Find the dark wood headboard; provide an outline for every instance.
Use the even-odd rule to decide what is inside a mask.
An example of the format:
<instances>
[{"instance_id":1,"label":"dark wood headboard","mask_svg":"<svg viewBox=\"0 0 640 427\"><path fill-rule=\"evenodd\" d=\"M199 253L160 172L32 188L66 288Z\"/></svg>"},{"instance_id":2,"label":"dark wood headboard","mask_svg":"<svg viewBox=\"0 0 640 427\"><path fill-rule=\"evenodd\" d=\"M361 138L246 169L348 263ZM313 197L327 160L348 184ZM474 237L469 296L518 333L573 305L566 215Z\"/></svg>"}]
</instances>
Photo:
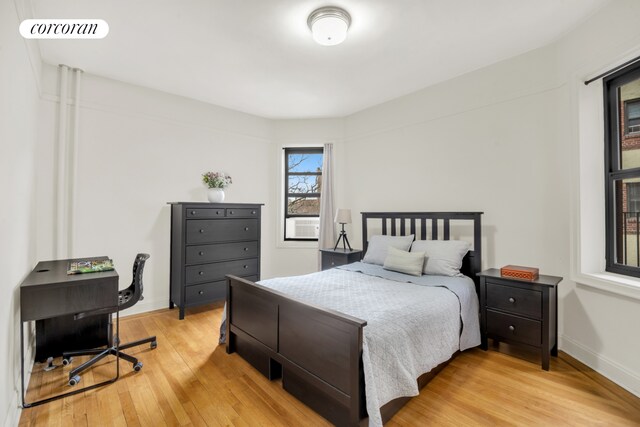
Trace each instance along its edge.
<instances>
[{"instance_id":1,"label":"dark wood headboard","mask_svg":"<svg viewBox=\"0 0 640 427\"><path fill-rule=\"evenodd\" d=\"M482 260L481 251L481 216L484 212L362 212L362 233L363 253L366 253L369 238L368 227L370 220L378 220L379 232L376 228L376 234L399 236L414 234L417 240L450 240L451 227L462 226L469 226L471 221L473 228L473 247L464 258L461 272L474 280L478 287L479 279L476 274L481 271ZM440 228L442 232L442 237L438 237Z\"/></svg>"}]
</instances>

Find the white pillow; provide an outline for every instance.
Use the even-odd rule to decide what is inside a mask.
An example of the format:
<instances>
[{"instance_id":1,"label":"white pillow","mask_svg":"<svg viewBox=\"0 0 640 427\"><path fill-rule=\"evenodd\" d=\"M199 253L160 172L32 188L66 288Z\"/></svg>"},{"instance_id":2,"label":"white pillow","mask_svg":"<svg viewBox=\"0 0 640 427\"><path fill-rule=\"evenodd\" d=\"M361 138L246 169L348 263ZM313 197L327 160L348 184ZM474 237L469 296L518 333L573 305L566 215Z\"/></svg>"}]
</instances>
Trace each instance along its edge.
<instances>
[{"instance_id":1,"label":"white pillow","mask_svg":"<svg viewBox=\"0 0 640 427\"><path fill-rule=\"evenodd\" d=\"M454 240L422 240L414 242L411 248L411 252L425 252L426 258L423 269L424 274L434 275L455 276L460 275L460 269L462 265L462 260L470 248L470 243L464 241Z\"/></svg>"},{"instance_id":2,"label":"white pillow","mask_svg":"<svg viewBox=\"0 0 640 427\"><path fill-rule=\"evenodd\" d=\"M388 247L388 254L384 262L383 269L395 271L415 276L421 276L425 259L425 255L424 252L409 252L397 249L393 247Z\"/></svg>"},{"instance_id":3,"label":"white pillow","mask_svg":"<svg viewBox=\"0 0 640 427\"><path fill-rule=\"evenodd\" d=\"M387 251L388 247L393 247L404 251L408 251L414 238L414 234L406 236L397 236L375 235L370 238L367 251L362 261L368 263L380 265L383 265L387 255Z\"/></svg>"}]
</instances>

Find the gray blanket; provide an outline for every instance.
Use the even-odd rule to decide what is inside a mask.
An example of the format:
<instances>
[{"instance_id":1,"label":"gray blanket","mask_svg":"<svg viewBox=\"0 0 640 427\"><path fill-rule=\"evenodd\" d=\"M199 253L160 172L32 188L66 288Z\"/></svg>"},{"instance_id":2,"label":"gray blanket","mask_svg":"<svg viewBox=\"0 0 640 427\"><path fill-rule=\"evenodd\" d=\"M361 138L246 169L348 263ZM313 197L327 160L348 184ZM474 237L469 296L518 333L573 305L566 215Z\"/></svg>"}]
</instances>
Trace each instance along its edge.
<instances>
[{"instance_id":1,"label":"gray blanket","mask_svg":"<svg viewBox=\"0 0 640 427\"><path fill-rule=\"evenodd\" d=\"M432 276L414 277L387 271L376 265L357 263L346 266L301 276L264 280L259 283L306 302L335 310L368 321L363 331L363 365L370 426L382 426L379 408L389 401L401 396L414 396L420 393L415 379L448 359L457 351L472 347L480 343L478 312L478 303L473 282L469 278Z\"/></svg>"}]
</instances>

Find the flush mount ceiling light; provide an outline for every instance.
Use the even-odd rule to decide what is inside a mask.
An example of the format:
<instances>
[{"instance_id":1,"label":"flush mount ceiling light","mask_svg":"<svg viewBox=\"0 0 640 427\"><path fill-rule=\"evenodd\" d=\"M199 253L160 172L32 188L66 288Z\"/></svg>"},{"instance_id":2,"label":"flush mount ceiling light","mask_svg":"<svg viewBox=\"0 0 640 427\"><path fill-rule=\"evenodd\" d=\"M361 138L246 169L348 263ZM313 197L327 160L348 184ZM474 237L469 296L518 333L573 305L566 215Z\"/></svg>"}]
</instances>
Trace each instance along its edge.
<instances>
[{"instance_id":1,"label":"flush mount ceiling light","mask_svg":"<svg viewBox=\"0 0 640 427\"><path fill-rule=\"evenodd\" d=\"M337 7L330 6L319 8L311 13L308 18L307 23L313 35L313 39L318 43L325 46L330 46L340 44L346 39L347 31L351 22L351 17L345 10Z\"/></svg>"}]
</instances>

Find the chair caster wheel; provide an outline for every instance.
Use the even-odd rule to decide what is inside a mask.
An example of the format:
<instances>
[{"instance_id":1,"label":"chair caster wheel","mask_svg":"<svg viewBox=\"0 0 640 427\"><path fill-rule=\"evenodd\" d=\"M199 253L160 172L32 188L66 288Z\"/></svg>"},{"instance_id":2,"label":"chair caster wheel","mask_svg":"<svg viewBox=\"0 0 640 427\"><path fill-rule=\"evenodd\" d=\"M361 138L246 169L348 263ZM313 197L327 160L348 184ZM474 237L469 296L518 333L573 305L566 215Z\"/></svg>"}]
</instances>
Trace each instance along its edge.
<instances>
[{"instance_id":1,"label":"chair caster wheel","mask_svg":"<svg viewBox=\"0 0 640 427\"><path fill-rule=\"evenodd\" d=\"M68 357L70 358L63 358L62 361L63 366L67 366L70 365L73 360L73 357Z\"/></svg>"},{"instance_id":2,"label":"chair caster wheel","mask_svg":"<svg viewBox=\"0 0 640 427\"><path fill-rule=\"evenodd\" d=\"M153 349L155 349L157 346L157 341L152 341L150 344L150 348Z\"/></svg>"},{"instance_id":3,"label":"chair caster wheel","mask_svg":"<svg viewBox=\"0 0 640 427\"><path fill-rule=\"evenodd\" d=\"M138 362L133 365L133 370L137 372L139 372L142 368L143 366L142 362Z\"/></svg>"},{"instance_id":4,"label":"chair caster wheel","mask_svg":"<svg viewBox=\"0 0 640 427\"><path fill-rule=\"evenodd\" d=\"M69 379L69 383L68 381L69 386L74 386L79 383L81 379L79 375L77 375Z\"/></svg>"}]
</instances>

